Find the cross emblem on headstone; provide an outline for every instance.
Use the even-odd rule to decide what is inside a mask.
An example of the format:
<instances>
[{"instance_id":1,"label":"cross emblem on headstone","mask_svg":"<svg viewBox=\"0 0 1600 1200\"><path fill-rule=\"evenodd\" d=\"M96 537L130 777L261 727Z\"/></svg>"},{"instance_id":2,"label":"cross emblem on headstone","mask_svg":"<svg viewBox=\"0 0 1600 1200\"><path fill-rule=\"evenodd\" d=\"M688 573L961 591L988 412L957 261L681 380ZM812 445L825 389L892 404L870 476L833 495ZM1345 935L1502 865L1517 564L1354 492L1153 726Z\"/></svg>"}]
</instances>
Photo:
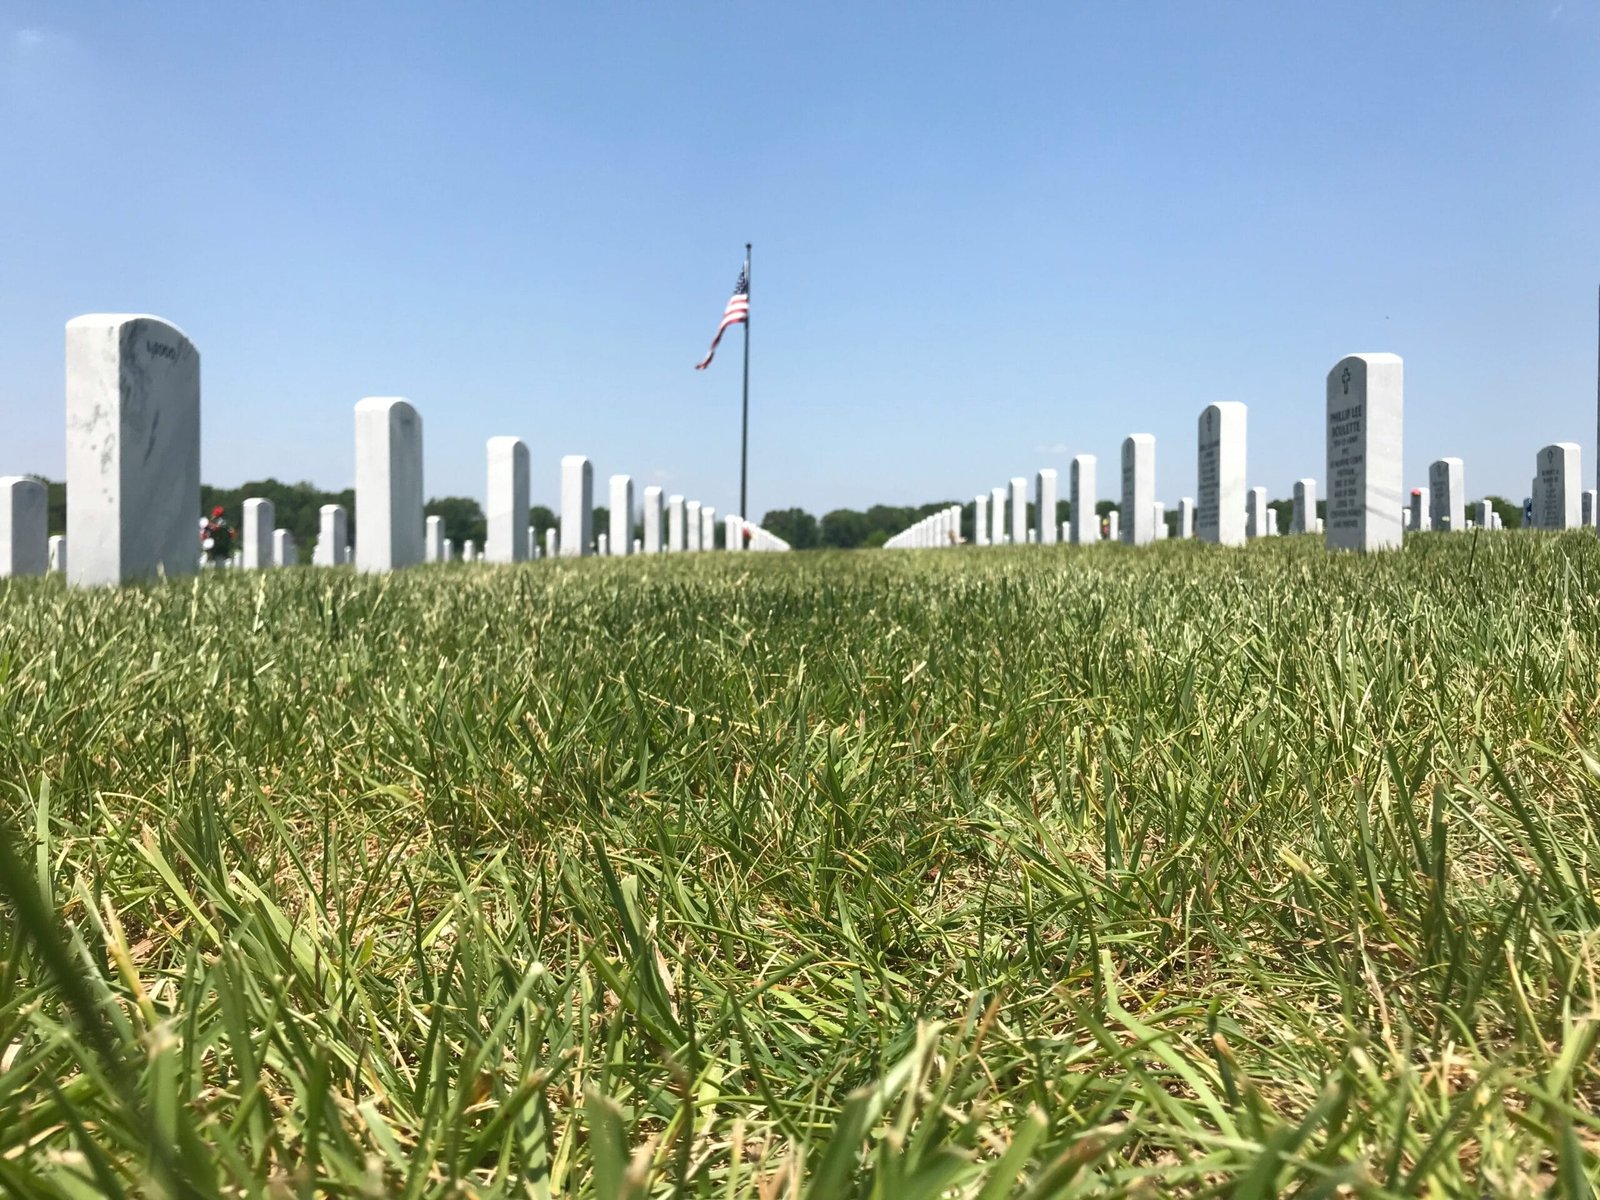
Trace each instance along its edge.
<instances>
[{"instance_id":1,"label":"cross emblem on headstone","mask_svg":"<svg viewBox=\"0 0 1600 1200\"><path fill-rule=\"evenodd\" d=\"M1341 374L1340 378L1343 385L1343 394L1348 395L1348 386L1351 375L1349 367L1345 366Z\"/></svg>"}]
</instances>

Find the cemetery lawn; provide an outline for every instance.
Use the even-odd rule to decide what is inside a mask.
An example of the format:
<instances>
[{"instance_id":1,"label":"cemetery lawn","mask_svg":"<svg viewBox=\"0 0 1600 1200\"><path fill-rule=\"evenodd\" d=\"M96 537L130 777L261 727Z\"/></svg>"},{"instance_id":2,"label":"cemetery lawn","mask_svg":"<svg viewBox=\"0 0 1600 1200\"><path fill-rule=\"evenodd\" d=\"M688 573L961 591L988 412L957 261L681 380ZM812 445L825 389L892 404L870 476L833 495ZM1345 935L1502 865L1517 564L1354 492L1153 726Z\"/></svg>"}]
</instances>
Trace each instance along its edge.
<instances>
[{"instance_id":1,"label":"cemetery lawn","mask_svg":"<svg viewBox=\"0 0 1600 1200\"><path fill-rule=\"evenodd\" d=\"M1424 535L1379 558L1324 554L1316 538L1282 538L1231 552L1193 545L727 556L417 569L379 578L326 569L225 573L149 588L68 593L56 579L0 582L0 816L0 1191L37 1196L133 1195L730 1197L1589 1196L1600 1150L1596 932L1600 903L1600 543L1590 534Z\"/></svg>"}]
</instances>

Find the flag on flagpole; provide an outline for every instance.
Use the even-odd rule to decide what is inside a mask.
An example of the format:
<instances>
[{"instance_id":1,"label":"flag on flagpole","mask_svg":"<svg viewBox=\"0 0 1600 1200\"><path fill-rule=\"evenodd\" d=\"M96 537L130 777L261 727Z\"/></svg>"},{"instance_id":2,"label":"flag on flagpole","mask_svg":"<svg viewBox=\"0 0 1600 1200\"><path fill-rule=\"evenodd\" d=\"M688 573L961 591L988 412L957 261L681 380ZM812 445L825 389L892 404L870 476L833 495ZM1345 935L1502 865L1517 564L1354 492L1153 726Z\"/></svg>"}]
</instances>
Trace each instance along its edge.
<instances>
[{"instance_id":1,"label":"flag on flagpole","mask_svg":"<svg viewBox=\"0 0 1600 1200\"><path fill-rule=\"evenodd\" d=\"M704 370L710 365L726 329L733 325L747 323L749 307L748 285L749 265L747 260L734 288L733 294L726 306L721 322L707 354L703 360L696 364L696 370Z\"/></svg>"}]
</instances>

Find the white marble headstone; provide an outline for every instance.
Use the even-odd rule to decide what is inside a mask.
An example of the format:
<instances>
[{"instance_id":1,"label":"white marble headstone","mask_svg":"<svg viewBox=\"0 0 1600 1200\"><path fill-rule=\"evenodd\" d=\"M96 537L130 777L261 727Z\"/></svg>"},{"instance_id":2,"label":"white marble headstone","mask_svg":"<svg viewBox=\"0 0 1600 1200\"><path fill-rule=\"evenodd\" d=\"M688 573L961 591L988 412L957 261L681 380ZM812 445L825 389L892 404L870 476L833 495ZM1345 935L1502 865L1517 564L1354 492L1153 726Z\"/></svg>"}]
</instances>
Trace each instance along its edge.
<instances>
[{"instance_id":1,"label":"white marble headstone","mask_svg":"<svg viewBox=\"0 0 1600 1200\"><path fill-rule=\"evenodd\" d=\"M445 540L444 531L444 518L439 515L428 515L425 519L425 548L424 561L428 563L436 563L447 561L444 549Z\"/></svg>"},{"instance_id":2,"label":"white marble headstone","mask_svg":"<svg viewBox=\"0 0 1600 1200\"><path fill-rule=\"evenodd\" d=\"M632 548L633 509L633 481L628 474L611 475L609 482L608 551L613 556L628 556Z\"/></svg>"},{"instance_id":3,"label":"white marble headstone","mask_svg":"<svg viewBox=\"0 0 1600 1200\"><path fill-rule=\"evenodd\" d=\"M584 455L567 455L561 461L560 553L562 557L581 557L591 555L594 537L593 524L593 470L589 460Z\"/></svg>"},{"instance_id":4,"label":"white marble headstone","mask_svg":"<svg viewBox=\"0 0 1600 1200\"><path fill-rule=\"evenodd\" d=\"M1013 477L1010 481L1010 493L1008 499L1010 507L1010 535L1012 543L1018 545L1027 545L1028 514L1027 509L1027 479L1020 477Z\"/></svg>"},{"instance_id":5,"label":"white marble headstone","mask_svg":"<svg viewBox=\"0 0 1600 1200\"><path fill-rule=\"evenodd\" d=\"M1367 552L1399 547L1404 539L1399 513L1404 500L1403 469L1403 362L1398 355L1384 353L1350 355L1335 364L1326 379L1326 477L1328 481L1326 544L1330 549L1350 549Z\"/></svg>"},{"instance_id":6,"label":"white marble headstone","mask_svg":"<svg viewBox=\"0 0 1600 1200\"><path fill-rule=\"evenodd\" d=\"M23 476L0 476L0 576L44 575L49 568L48 495L46 485L35 478Z\"/></svg>"},{"instance_id":7,"label":"white marble headstone","mask_svg":"<svg viewBox=\"0 0 1600 1200\"><path fill-rule=\"evenodd\" d=\"M1561 530L1577 528L1581 525L1581 453L1578 443L1559 442L1547 446L1538 451L1535 500L1535 524L1542 530Z\"/></svg>"},{"instance_id":8,"label":"white marble headstone","mask_svg":"<svg viewBox=\"0 0 1600 1200\"><path fill-rule=\"evenodd\" d=\"M660 554L663 549L663 489L658 486L647 486L643 493L643 527L642 552L646 554Z\"/></svg>"},{"instance_id":9,"label":"white marble headstone","mask_svg":"<svg viewBox=\"0 0 1600 1200\"><path fill-rule=\"evenodd\" d=\"M667 503L668 529L667 552L684 552L687 548L687 528L686 503L682 495L671 495Z\"/></svg>"},{"instance_id":10,"label":"white marble headstone","mask_svg":"<svg viewBox=\"0 0 1600 1200\"><path fill-rule=\"evenodd\" d=\"M1081 453L1071 460L1069 475L1069 502L1073 544L1093 544L1099 540L1099 517L1096 511L1096 456Z\"/></svg>"},{"instance_id":11,"label":"white marble headstone","mask_svg":"<svg viewBox=\"0 0 1600 1200\"><path fill-rule=\"evenodd\" d=\"M1241 402L1225 401L1209 405L1200 415L1198 423L1198 502L1196 510L1197 533L1200 541L1230 546L1242 545L1246 540L1246 511L1247 407Z\"/></svg>"},{"instance_id":12,"label":"white marble headstone","mask_svg":"<svg viewBox=\"0 0 1600 1200\"><path fill-rule=\"evenodd\" d=\"M980 546L987 546L991 544L989 514L988 516L989 495L977 495L974 500L974 544Z\"/></svg>"},{"instance_id":13,"label":"white marble headstone","mask_svg":"<svg viewBox=\"0 0 1600 1200\"><path fill-rule=\"evenodd\" d=\"M1155 438L1152 434L1136 433L1125 438L1122 447L1121 510L1129 514L1129 523L1121 532L1122 540L1131 545L1144 545L1155 539L1154 504L1155 478Z\"/></svg>"},{"instance_id":14,"label":"white marble headstone","mask_svg":"<svg viewBox=\"0 0 1600 1200\"><path fill-rule=\"evenodd\" d=\"M1058 500L1058 478L1056 470L1047 468L1037 471L1035 481L1035 499L1036 513L1035 520L1038 530L1038 539L1041 544L1050 545L1057 543L1056 515Z\"/></svg>"},{"instance_id":15,"label":"white marble headstone","mask_svg":"<svg viewBox=\"0 0 1600 1200\"><path fill-rule=\"evenodd\" d=\"M68 566L67 557L68 553L67 538L63 535L50 535L48 543L48 570L52 573L66 574Z\"/></svg>"},{"instance_id":16,"label":"white marble headstone","mask_svg":"<svg viewBox=\"0 0 1600 1200\"><path fill-rule=\"evenodd\" d=\"M505 564L526 560L530 517L530 454L527 445L519 437L502 435L487 440L487 483L485 560Z\"/></svg>"},{"instance_id":17,"label":"white marble headstone","mask_svg":"<svg viewBox=\"0 0 1600 1200\"><path fill-rule=\"evenodd\" d=\"M1316 481L1308 477L1297 480L1293 489L1293 505L1291 525L1291 533L1303 534L1311 531L1316 511Z\"/></svg>"},{"instance_id":18,"label":"white marble headstone","mask_svg":"<svg viewBox=\"0 0 1600 1200\"><path fill-rule=\"evenodd\" d=\"M68 582L85 586L108 585L136 579L193 574L200 564L196 517L200 509L200 356L186 336L167 321L148 315L96 314L75 318L66 325L66 435L67 531L73 543Z\"/></svg>"},{"instance_id":19,"label":"white marble headstone","mask_svg":"<svg viewBox=\"0 0 1600 1200\"><path fill-rule=\"evenodd\" d=\"M685 503L686 550L690 552L699 552L702 547L701 505L699 501L690 500Z\"/></svg>"},{"instance_id":20,"label":"white marble headstone","mask_svg":"<svg viewBox=\"0 0 1600 1200\"><path fill-rule=\"evenodd\" d=\"M1428 493L1430 510L1429 516L1432 529L1442 531L1463 531L1466 523L1466 509L1463 460L1455 457L1444 457L1430 464Z\"/></svg>"},{"instance_id":21,"label":"white marble headstone","mask_svg":"<svg viewBox=\"0 0 1600 1200\"><path fill-rule=\"evenodd\" d=\"M348 516L344 506L337 504L327 504L319 507L319 534L313 553L313 565L332 566L344 565L347 561Z\"/></svg>"},{"instance_id":22,"label":"white marble headstone","mask_svg":"<svg viewBox=\"0 0 1600 1200\"><path fill-rule=\"evenodd\" d=\"M424 556L424 513L422 421L412 404L399 397L368 397L355 405L356 447L356 568L363 572L382 572L420 564Z\"/></svg>"},{"instance_id":23,"label":"white marble headstone","mask_svg":"<svg viewBox=\"0 0 1600 1200\"><path fill-rule=\"evenodd\" d=\"M275 506L273 500L262 498L246 498L242 506L243 514L240 547L243 556L242 564L245 569L262 569L274 566L273 531L275 527Z\"/></svg>"},{"instance_id":24,"label":"white marble headstone","mask_svg":"<svg viewBox=\"0 0 1600 1200\"><path fill-rule=\"evenodd\" d=\"M1194 499L1189 497L1180 497L1178 512L1178 538L1187 540L1195 538L1195 525L1196 507Z\"/></svg>"},{"instance_id":25,"label":"white marble headstone","mask_svg":"<svg viewBox=\"0 0 1600 1200\"><path fill-rule=\"evenodd\" d=\"M284 528L278 528L273 530L272 541L272 565L276 567L288 567L297 565L298 561L297 547L292 531Z\"/></svg>"}]
</instances>

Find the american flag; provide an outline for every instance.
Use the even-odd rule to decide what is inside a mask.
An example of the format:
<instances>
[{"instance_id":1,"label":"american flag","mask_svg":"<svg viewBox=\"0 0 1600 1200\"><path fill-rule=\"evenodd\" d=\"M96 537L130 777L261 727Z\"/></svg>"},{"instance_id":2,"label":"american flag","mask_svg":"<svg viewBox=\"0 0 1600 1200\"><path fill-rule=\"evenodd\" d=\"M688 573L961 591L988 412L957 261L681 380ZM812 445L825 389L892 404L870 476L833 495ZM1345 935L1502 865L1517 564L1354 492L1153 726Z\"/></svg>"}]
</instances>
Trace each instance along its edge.
<instances>
[{"instance_id":1,"label":"american flag","mask_svg":"<svg viewBox=\"0 0 1600 1200\"><path fill-rule=\"evenodd\" d=\"M733 294L726 306L721 322L707 354L703 360L695 365L697 370L706 369L712 361L724 333L730 326L748 322L749 301L748 290L748 277L749 265L747 261L743 268L734 288Z\"/></svg>"}]
</instances>

